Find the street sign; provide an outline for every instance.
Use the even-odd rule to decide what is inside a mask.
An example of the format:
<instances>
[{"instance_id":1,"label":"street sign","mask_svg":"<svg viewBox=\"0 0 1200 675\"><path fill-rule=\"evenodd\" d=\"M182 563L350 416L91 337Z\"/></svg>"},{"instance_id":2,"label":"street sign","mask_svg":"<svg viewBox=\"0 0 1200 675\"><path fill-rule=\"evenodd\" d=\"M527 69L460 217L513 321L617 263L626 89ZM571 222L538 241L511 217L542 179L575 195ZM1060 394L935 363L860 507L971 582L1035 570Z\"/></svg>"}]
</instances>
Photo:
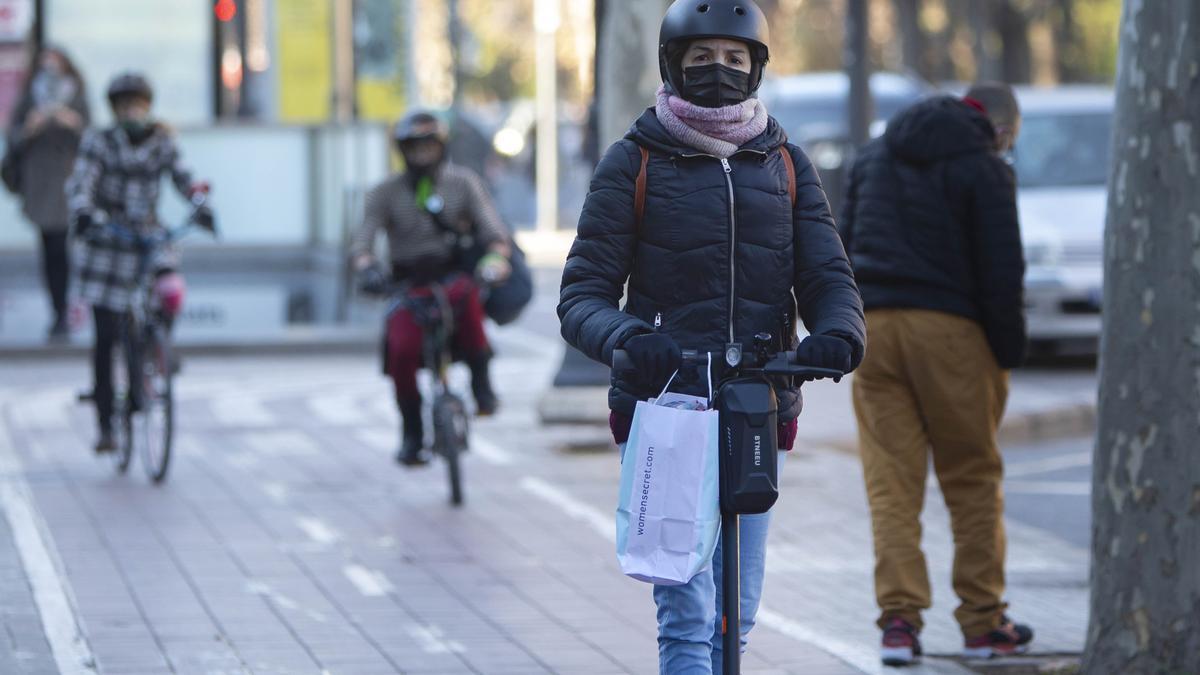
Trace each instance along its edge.
<instances>
[{"instance_id":1,"label":"street sign","mask_svg":"<svg viewBox=\"0 0 1200 675\"><path fill-rule=\"evenodd\" d=\"M33 25L34 11L34 5L33 0L0 0L0 42L22 42L26 40Z\"/></svg>"}]
</instances>

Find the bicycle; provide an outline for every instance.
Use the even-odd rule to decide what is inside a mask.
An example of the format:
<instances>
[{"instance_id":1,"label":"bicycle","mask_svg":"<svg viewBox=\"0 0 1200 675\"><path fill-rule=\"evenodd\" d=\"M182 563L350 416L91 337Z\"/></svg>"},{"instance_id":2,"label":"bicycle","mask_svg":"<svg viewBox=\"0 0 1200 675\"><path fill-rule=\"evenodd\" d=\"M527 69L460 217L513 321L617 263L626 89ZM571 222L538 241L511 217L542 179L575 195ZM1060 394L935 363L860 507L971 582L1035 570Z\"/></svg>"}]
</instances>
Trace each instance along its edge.
<instances>
[{"instance_id":1,"label":"bicycle","mask_svg":"<svg viewBox=\"0 0 1200 675\"><path fill-rule=\"evenodd\" d=\"M397 311L408 310L421 329L423 364L430 371L433 381L433 397L429 409L433 432L432 452L444 459L447 466L451 505L461 506L464 501L461 455L469 449L469 413L464 398L455 392L449 384L448 372L453 360L449 343L454 331L454 313L445 288L441 283L436 282L417 286L409 284L390 285L381 292L392 297L385 315L385 326Z\"/></svg>"},{"instance_id":2,"label":"bicycle","mask_svg":"<svg viewBox=\"0 0 1200 675\"><path fill-rule=\"evenodd\" d=\"M729 675L740 674L740 551L739 518L741 514L764 513L773 506L778 496L777 464L773 454L755 452L755 448L762 445L762 432L772 437L777 432L774 422L754 424L759 431L748 429L738 418L775 419L776 401L773 385L767 378L787 378L792 381L809 381L828 378L838 382L846 374L841 371L795 364L795 351L773 352L775 341L771 334L759 333L750 351L743 351L741 344L731 344L720 354L688 350L682 351L682 363L691 365L722 364L714 405L720 415L719 452L721 532L722 596L725 600L721 612L723 672ZM623 373L637 372L625 350L614 350L613 369Z\"/></svg>"},{"instance_id":3,"label":"bicycle","mask_svg":"<svg viewBox=\"0 0 1200 675\"><path fill-rule=\"evenodd\" d=\"M171 318L163 306L149 279L154 256L160 248L181 238L199 224L196 217L207 208L207 192L199 191L191 197L192 212L182 225L172 228L163 228L147 236L116 223L108 223L102 230L107 236L133 246L138 253L137 278L137 295L121 325L122 358L115 359L113 370L114 416L119 422L116 428L116 449L112 453L117 472L124 475L130 467L136 445L148 476L153 483L160 484L166 479L171 461L175 425L174 388L173 381L178 368L170 330ZM92 394L80 395L81 402L95 400Z\"/></svg>"}]
</instances>

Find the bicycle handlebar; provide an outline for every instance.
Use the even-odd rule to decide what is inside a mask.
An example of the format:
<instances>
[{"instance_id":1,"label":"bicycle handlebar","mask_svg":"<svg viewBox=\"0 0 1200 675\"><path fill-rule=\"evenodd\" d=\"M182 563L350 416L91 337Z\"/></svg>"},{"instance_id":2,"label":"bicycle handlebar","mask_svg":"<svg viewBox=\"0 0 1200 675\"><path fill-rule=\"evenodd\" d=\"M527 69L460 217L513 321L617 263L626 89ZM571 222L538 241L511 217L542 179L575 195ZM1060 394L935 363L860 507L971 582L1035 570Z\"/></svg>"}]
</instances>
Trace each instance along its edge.
<instances>
[{"instance_id":1,"label":"bicycle handlebar","mask_svg":"<svg viewBox=\"0 0 1200 675\"><path fill-rule=\"evenodd\" d=\"M736 372L751 373L761 373L765 375L791 377L808 380L831 379L838 383L846 374L838 370L798 364L794 362L796 351L791 351L780 352L760 367L737 366L731 369ZM615 349L613 353L613 370L622 373L635 373L637 369L630 358L627 351L623 349ZM694 350L682 350L682 363L692 365L705 365L711 353ZM713 353L712 356L714 363L720 363L722 368L729 368L725 363L723 355Z\"/></svg>"},{"instance_id":2,"label":"bicycle handlebar","mask_svg":"<svg viewBox=\"0 0 1200 675\"><path fill-rule=\"evenodd\" d=\"M193 207L184 224L172 227L165 227L148 235L144 235L122 224L112 221L102 225L106 231L119 240L142 247L151 248L165 244L180 239L193 228L210 229L199 224L196 219L201 210L207 208L208 196L208 190L198 190L188 199L188 203ZM210 231L215 238L217 233L215 225Z\"/></svg>"}]
</instances>

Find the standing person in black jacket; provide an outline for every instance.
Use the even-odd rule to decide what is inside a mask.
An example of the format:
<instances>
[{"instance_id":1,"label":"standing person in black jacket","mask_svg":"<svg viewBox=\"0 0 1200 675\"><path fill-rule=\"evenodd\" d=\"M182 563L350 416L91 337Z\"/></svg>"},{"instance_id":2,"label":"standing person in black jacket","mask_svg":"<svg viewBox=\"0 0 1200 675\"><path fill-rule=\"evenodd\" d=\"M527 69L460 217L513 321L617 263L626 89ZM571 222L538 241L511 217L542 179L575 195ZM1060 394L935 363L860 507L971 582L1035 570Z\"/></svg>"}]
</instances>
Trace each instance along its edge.
<instances>
[{"instance_id":1,"label":"standing person in black jacket","mask_svg":"<svg viewBox=\"0 0 1200 675\"><path fill-rule=\"evenodd\" d=\"M996 436L1008 392L1008 371L1023 363L1026 341L1023 302L1024 261L1018 225L1014 174L1001 156L1013 147L1021 119L1013 92L1008 85L987 83L974 86L965 98L938 97L915 105L894 118L884 136L865 147L853 168L841 227L864 300L871 351L855 378L853 390L867 490L872 514L876 561L875 581L884 663L905 664L920 655L921 612L931 604L927 567L920 546L920 520L930 453L951 517L955 543L954 588L962 603L954 613L963 631L967 656L982 657L1019 651L1033 638L1031 629L1008 620L1005 611L1002 463Z\"/></svg>"},{"instance_id":2,"label":"standing person in black jacket","mask_svg":"<svg viewBox=\"0 0 1200 675\"><path fill-rule=\"evenodd\" d=\"M721 354L728 343L753 344L756 333L773 334L779 349L795 349L797 316L812 333L797 347L798 362L849 372L862 360L865 338L861 300L815 169L755 96L768 55L767 19L751 0L677 0L668 10L660 32L660 61L664 84L657 101L603 157L595 173L564 272L558 311L565 340L593 359L611 365L614 349L624 349L637 367L636 379L615 379L609 396L614 439L624 446L637 400L655 396L680 364L682 347ZM720 547L710 568L682 586L655 586L659 623L660 667L663 673L721 672L721 632L715 620L721 601L713 578L720 578ZM753 625L762 586L768 514L741 517L742 642ZM801 403L799 388L778 387L781 451L792 446ZM707 388L701 375L677 390L704 396ZM618 305L629 282L625 307ZM636 189L642 174L645 190Z\"/></svg>"}]
</instances>

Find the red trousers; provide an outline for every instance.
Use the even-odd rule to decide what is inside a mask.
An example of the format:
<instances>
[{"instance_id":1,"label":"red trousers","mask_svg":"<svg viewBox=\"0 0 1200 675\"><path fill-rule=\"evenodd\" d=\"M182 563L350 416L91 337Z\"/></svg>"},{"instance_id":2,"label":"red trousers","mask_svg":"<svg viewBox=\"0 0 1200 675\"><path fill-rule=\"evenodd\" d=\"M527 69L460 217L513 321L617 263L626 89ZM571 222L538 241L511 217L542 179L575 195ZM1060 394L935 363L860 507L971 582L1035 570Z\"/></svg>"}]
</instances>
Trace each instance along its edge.
<instances>
[{"instance_id":1,"label":"red trousers","mask_svg":"<svg viewBox=\"0 0 1200 675\"><path fill-rule=\"evenodd\" d=\"M416 375L423 364L423 330L413 313L406 308L400 308L389 317L387 329L387 372L394 382L397 403L420 401ZM453 355L469 362L490 357L491 350L484 328L484 312L477 287L471 277L465 274L450 278L443 284L454 315L454 329L450 345ZM412 298L428 298L433 294L429 287L417 287L408 292Z\"/></svg>"}]
</instances>

